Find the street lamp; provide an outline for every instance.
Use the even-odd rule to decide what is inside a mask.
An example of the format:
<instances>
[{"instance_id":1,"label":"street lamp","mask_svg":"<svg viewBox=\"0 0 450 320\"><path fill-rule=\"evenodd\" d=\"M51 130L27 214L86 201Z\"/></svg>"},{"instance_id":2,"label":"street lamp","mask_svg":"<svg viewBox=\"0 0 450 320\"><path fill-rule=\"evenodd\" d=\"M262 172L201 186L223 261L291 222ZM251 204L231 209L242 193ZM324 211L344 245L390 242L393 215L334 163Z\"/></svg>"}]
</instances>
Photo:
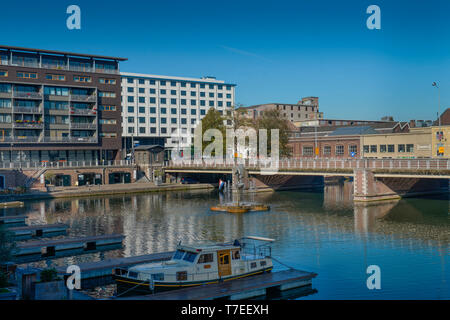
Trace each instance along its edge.
<instances>
[{"instance_id":1,"label":"street lamp","mask_svg":"<svg viewBox=\"0 0 450 320\"><path fill-rule=\"evenodd\" d=\"M440 109L440 88L436 82L433 82L432 85L433 86L437 88L438 90L438 115L439 127L441 126Z\"/></svg>"}]
</instances>

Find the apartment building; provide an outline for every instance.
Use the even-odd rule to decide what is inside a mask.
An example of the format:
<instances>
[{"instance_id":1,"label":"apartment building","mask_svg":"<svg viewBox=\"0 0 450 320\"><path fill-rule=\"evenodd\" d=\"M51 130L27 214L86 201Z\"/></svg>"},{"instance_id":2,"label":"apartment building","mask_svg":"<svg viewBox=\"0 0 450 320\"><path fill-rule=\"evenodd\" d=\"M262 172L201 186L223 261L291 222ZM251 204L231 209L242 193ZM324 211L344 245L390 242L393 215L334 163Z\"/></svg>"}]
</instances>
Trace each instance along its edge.
<instances>
[{"instance_id":1,"label":"apartment building","mask_svg":"<svg viewBox=\"0 0 450 320\"><path fill-rule=\"evenodd\" d=\"M248 118L255 119L260 116L266 111L273 110L278 110L283 118L292 122L293 123L300 121L310 120L314 120L323 118L323 113L319 111L319 97L306 97L299 100L297 104L273 103L263 104L240 108L239 111L243 111Z\"/></svg>"},{"instance_id":2,"label":"apartment building","mask_svg":"<svg viewBox=\"0 0 450 320\"><path fill-rule=\"evenodd\" d=\"M195 128L210 108L215 108L224 115L233 109L235 102L235 85L212 77L191 78L131 73L121 72L122 95L123 143L124 148L128 153L132 148L132 143L142 145L162 145L169 149L177 148L180 144L191 141Z\"/></svg>"},{"instance_id":3,"label":"apartment building","mask_svg":"<svg viewBox=\"0 0 450 320\"><path fill-rule=\"evenodd\" d=\"M115 57L6 46L0 46L0 162L38 162L112 160L121 159L121 93L119 63L128 59Z\"/></svg>"}]
</instances>

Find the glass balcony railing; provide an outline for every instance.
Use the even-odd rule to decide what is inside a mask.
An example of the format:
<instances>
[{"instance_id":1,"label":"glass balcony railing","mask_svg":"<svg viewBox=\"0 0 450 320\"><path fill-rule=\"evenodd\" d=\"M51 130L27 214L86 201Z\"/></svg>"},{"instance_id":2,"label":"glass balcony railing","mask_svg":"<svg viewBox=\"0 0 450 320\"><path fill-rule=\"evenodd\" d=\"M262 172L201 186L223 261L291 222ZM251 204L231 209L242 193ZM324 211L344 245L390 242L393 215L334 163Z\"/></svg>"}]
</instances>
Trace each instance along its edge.
<instances>
[{"instance_id":1,"label":"glass balcony railing","mask_svg":"<svg viewBox=\"0 0 450 320\"><path fill-rule=\"evenodd\" d=\"M103 68L95 67L95 69L93 65L83 65L81 66L68 64L66 63L54 63L42 62L41 64L37 61L18 61L7 59L3 60L2 58L0 65L6 65L24 67L39 68L55 70L62 70L79 72L100 73L115 74L119 74L119 70L112 68Z\"/></svg>"},{"instance_id":2,"label":"glass balcony railing","mask_svg":"<svg viewBox=\"0 0 450 320\"><path fill-rule=\"evenodd\" d=\"M71 125L70 125L72 129L92 130L96 130L97 128L97 124L91 123L71 123Z\"/></svg>"},{"instance_id":3,"label":"glass balcony railing","mask_svg":"<svg viewBox=\"0 0 450 320\"><path fill-rule=\"evenodd\" d=\"M38 92L27 92L15 91L14 94L14 98L29 99L42 99L43 96L42 93Z\"/></svg>"}]
</instances>

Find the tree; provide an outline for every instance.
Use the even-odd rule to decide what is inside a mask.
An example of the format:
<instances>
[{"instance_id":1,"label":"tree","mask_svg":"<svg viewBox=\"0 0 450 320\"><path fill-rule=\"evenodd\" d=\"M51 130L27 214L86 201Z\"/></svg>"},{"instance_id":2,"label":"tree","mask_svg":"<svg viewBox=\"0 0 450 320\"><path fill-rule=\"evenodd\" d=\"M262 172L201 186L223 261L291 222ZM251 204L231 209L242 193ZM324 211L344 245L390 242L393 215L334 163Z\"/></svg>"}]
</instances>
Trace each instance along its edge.
<instances>
[{"instance_id":1,"label":"tree","mask_svg":"<svg viewBox=\"0 0 450 320\"><path fill-rule=\"evenodd\" d=\"M206 131L210 129L215 129L219 130L222 134L223 140L223 150L225 150L226 144L226 128L224 124L225 119L220 112L213 108L210 108L205 116L201 121L202 125L202 154L206 147L215 141L215 137L213 137L211 141L203 141L203 137ZM216 155L214 151L212 155Z\"/></svg>"},{"instance_id":2,"label":"tree","mask_svg":"<svg viewBox=\"0 0 450 320\"><path fill-rule=\"evenodd\" d=\"M288 147L289 129L288 121L283 118L278 110L274 109L275 110L264 111L262 115L256 119L256 128L259 133L259 129L267 129L267 148L268 156L270 156L271 148L271 129L279 129L279 145L280 157L287 157L291 155L291 148Z\"/></svg>"}]
</instances>

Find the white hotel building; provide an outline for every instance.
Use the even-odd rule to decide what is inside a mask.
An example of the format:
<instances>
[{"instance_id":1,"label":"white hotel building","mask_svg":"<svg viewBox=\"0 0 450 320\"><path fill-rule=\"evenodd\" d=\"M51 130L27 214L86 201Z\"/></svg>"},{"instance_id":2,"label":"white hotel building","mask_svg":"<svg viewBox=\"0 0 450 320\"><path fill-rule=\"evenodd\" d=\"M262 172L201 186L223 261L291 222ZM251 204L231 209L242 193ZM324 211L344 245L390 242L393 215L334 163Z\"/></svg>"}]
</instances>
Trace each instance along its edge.
<instances>
[{"instance_id":1,"label":"white hotel building","mask_svg":"<svg viewBox=\"0 0 450 320\"><path fill-rule=\"evenodd\" d=\"M142 74L121 72L122 96L122 108L123 148L130 152L132 145L132 139L142 145L160 144L168 148L175 148L179 145L177 140L169 137L178 130L183 137L193 135L194 129L210 108L215 108L224 115L235 106L235 85L211 77L195 78L189 78Z\"/></svg>"}]
</instances>

